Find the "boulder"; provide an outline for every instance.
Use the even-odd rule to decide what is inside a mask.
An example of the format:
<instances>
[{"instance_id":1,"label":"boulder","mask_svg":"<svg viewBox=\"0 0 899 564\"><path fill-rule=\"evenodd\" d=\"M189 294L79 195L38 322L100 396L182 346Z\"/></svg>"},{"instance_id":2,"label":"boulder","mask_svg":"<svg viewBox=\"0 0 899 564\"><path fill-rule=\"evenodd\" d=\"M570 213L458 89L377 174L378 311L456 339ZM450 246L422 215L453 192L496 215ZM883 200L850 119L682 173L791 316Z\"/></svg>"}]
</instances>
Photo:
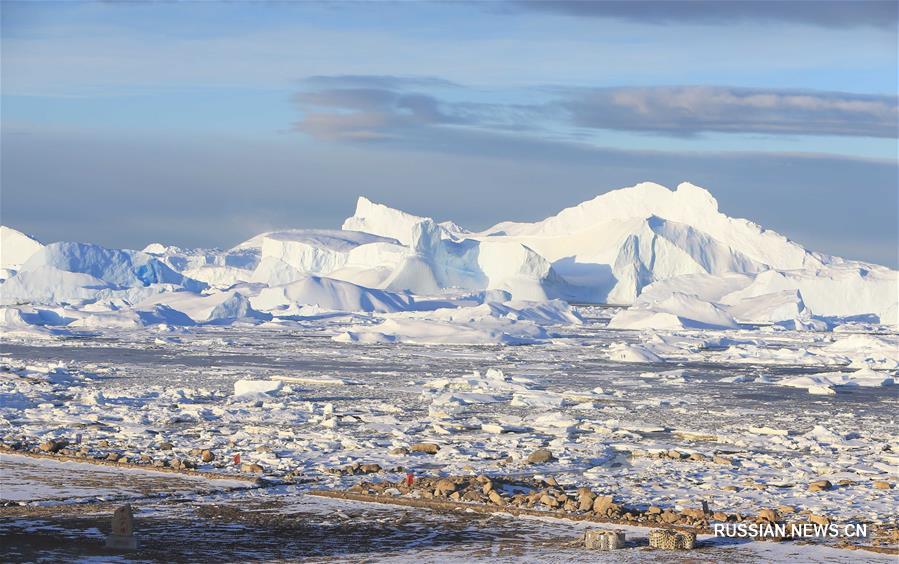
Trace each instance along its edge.
<instances>
[{"instance_id":1,"label":"boulder","mask_svg":"<svg viewBox=\"0 0 899 564\"><path fill-rule=\"evenodd\" d=\"M437 453L440 448L438 444L432 443L416 443L411 446L411 452L419 452L433 455Z\"/></svg>"},{"instance_id":2,"label":"boulder","mask_svg":"<svg viewBox=\"0 0 899 564\"><path fill-rule=\"evenodd\" d=\"M809 484L808 490L812 492L816 492L829 490L833 487L831 482L827 480L819 480Z\"/></svg>"},{"instance_id":3,"label":"boulder","mask_svg":"<svg viewBox=\"0 0 899 564\"><path fill-rule=\"evenodd\" d=\"M530 454L527 459L527 464L540 464L544 463L549 462L555 459L551 451L547 449L538 449Z\"/></svg>"}]
</instances>

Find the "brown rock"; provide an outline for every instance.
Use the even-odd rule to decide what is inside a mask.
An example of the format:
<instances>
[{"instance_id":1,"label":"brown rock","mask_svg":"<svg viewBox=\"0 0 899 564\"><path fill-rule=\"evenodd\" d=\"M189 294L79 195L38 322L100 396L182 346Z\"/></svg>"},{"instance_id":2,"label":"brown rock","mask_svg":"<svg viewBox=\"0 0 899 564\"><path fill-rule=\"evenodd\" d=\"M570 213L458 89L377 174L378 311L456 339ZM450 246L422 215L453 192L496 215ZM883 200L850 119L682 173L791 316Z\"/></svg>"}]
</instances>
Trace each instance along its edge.
<instances>
[{"instance_id":1,"label":"brown rock","mask_svg":"<svg viewBox=\"0 0 899 564\"><path fill-rule=\"evenodd\" d=\"M372 463L370 464L363 464L359 466L359 471L366 474L377 473L382 472L382 467L378 464Z\"/></svg>"},{"instance_id":2,"label":"brown rock","mask_svg":"<svg viewBox=\"0 0 899 564\"><path fill-rule=\"evenodd\" d=\"M494 487L492 481L488 481L484 483L482 487L482 491L485 495L489 495L490 492L493 491Z\"/></svg>"},{"instance_id":3,"label":"brown rock","mask_svg":"<svg viewBox=\"0 0 899 564\"><path fill-rule=\"evenodd\" d=\"M241 466L241 471L247 473L263 474L264 470L262 466L256 463L242 463Z\"/></svg>"},{"instance_id":4,"label":"brown rock","mask_svg":"<svg viewBox=\"0 0 899 564\"><path fill-rule=\"evenodd\" d=\"M559 485L557 481L554 477L551 476L544 479L544 483L552 487L556 487Z\"/></svg>"},{"instance_id":5,"label":"brown rock","mask_svg":"<svg viewBox=\"0 0 899 564\"><path fill-rule=\"evenodd\" d=\"M712 514L712 519L716 521L720 521L722 522L727 521L728 517L726 513L720 512L716 512Z\"/></svg>"},{"instance_id":6,"label":"brown rock","mask_svg":"<svg viewBox=\"0 0 899 564\"><path fill-rule=\"evenodd\" d=\"M456 491L457 485L450 479L445 478L440 480L435 484L435 488L436 492L440 495L446 495L451 494Z\"/></svg>"},{"instance_id":7,"label":"brown rock","mask_svg":"<svg viewBox=\"0 0 899 564\"><path fill-rule=\"evenodd\" d=\"M588 511L592 509L594 501L596 496L587 488L587 492L583 492L579 490L578 501L578 509L581 511Z\"/></svg>"},{"instance_id":8,"label":"brown rock","mask_svg":"<svg viewBox=\"0 0 899 564\"><path fill-rule=\"evenodd\" d=\"M409 449L408 449L404 447L398 447L389 451L389 454L398 456L405 455L409 454Z\"/></svg>"},{"instance_id":9,"label":"brown rock","mask_svg":"<svg viewBox=\"0 0 899 564\"><path fill-rule=\"evenodd\" d=\"M776 511L772 509L767 508L759 511L758 516L759 519L773 523L778 522L778 515Z\"/></svg>"},{"instance_id":10,"label":"brown rock","mask_svg":"<svg viewBox=\"0 0 899 564\"><path fill-rule=\"evenodd\" d=\"M689 508L681 511L681 515L683 515L695 519L700 520L705 518L705 512L700 508Z\"/></svg>"},{"instance_id":11,"label":"brown rock","mask_svg":"<svg viewBox=\"0 0 899 564\"><path fill-rule=\"evenodd\" d=\"M449 497L454 501L460 501L461 497L461 493L457 491L452 493L451 493Z\"/></svg>"},{"instance_id":12,"label":"brown rock","mask_svg":"<svg viewBox=\"0 0 899 564\"><path fill-rule=\"evenodd\" d=\"M411 446L411 452L420 452L428 454L436 454L440 448L438 444L432 443L416 443Z\"/></svg>"},{"instance_id":13,"label":"brown rock","mask_svg":"<svg viewBox=\"0 0 899 564\"><path fill-rule=\"evenodd\" d=\"M732 465L732 463L731 459L723 456L717 455L716 454L713 458L713 462L717 464L728 465Z\"/></svg>"},{"instance_id":14,"label":"brown rock","mask_svg":"<svg viewBox=\"0 0 899 564\"><path fill-rule=\"evenodd\" d=\"M781 505L777 507L777 512L784 515L789 514L795 513L797 511L794 507L786 505Z\"/></svg>"},{"instance_id":15,"label":"brown rock","mask_svg":"<svg viewBox=\"0 0 899 564\"><path fill-rule=\"evenodd\" d=\"M169 451L173 449L173 444L169 442L162 442L158 445L160 450L162 450Z\"/></svg>"},{"instance_id":16,"label":"brown rock","mask_svg":"<svg viewBox=\"0 0 899 564\"><path fill-rule=\"evenodd\" d=\"M694 453L690 454L689 459L693 461L703 461L708 460L706 456L700 453Z\"/></svg>"},{"instance_id":17,"label":"brown rock","mask_svg":"<svg viewBox=\"0 0 899 564\"><path fill-rule=\"evenodd\" d=\"M676 450L672 449L666 452L667 456L667 457L672 459L676 459L678 460L686 457L687 455Z\"/></svg>"},{"instance_id":18,"label":"brown rock","mask_svg":"<svg viewBox=\"0 0 899 564\"><path fill-rule=\"evenodd\" d=\"M814 482L810 483L807 490L814 492L824 491L832 489L832 484L827 480L821 480Z\"/></svg>"},{"instance_id":19,"label":"brown rock","mask_svg":"<svg viewBox=\"0 0 899 564\"><path fill-rule=\"evenodd\" d=\"M680 517L675 513L669 510L665 510L660 516L661 520L666 523L672 524L678 521Z\"/></svg>"},{"instance_id":20,"label":"brown rock","mask_svg":"<svg viewBox=\"0 0 899 564\"><path fill-rule=\"evenodd\" d=\"M563 509L566 511L570 512L574 512L578 510L578 504L573 500L568 499L570 500L565 501L563 505Z\"/></svg>"},{"instance_id":21,"label":"brown rock","mask_svg":"<svg viewBox=\"0 0 899 564\"><path fill-rule=\"evenodd\" d=\"M551 508L555 508L559 507L559 501L555 497L545 494L540 497L540 503L547 506Z\"/></svg>"},{"instance_id":22,"label":"brown rock","mask_svg":"<svg viewBox=\"0 0 899 564\"><path fill-rule=\"evenodd\" d=\"M68 441L57 439L51 439L40 444L38 448L42 451L52 453L56 453L68 445Z\"/></svg>"},{"instance_id":23,"label":"brown rock","mask_svg":"<svg viewBox=\"0 0 899 564\"><path fill-rule=\"evenodd\" d=\"M505 505L505 501L496 490L491 490L488 494L490 501L495 504L500 506Z\"/></svg>"},{"instance_id":24,"label":"brown rock","mask_svg":"<svg viewBox=\"0 0 899 564\"><path fill-rule=\"evenodd\" d=\"M872 484L875 489L879 489L886 490L891 489L893 486L890 482L879 480L872 482Z\"/></svg>"},{"instance_id":25,"label":"brown rock","mask_svg":"<svg viewBox=\"0 0 899 564\"><path fill-rule=\"evenodd\" d=\"M613 496L609 495L604 496L598 496L594 499L593 506L593 510L596 514L601 515L605 515L607 510L613 503Z\"/></svg>"},{"instance_id":26,"label":"brown rock","mask_svg":"<svg viewBox=\"0 0 899 564\"><path fill-rule=\"evenodd\" d=\"M823 526L826 526L830 524L830 520L825 516L810 514L808 518L810 522Z\"/></svg>"},{"instance_id":27,"label":"brown rock","mask_svg":"<svg viewBox=\"0 0 899 564\"><path fill-rule=\"evenodd\" d=\"M554 460L554 457L551 451L547 449L538 449L530 454L527 459L527 464L540 464L548 462Z\"/></svg>"},{"instance_id":28,"label":"brown rock","mask_svg":"<svg viewBox=\"0 0 899 564\"><path fill-rule=\"evenodd\" d=\"M212 462L215 458L214 452L208 449L204 449L200 454L201 460L205 463Z\"/></svg>"},{"instance_id":29,"label":"brown rock","mask_svg":"<svg viewBox=\"0 0 899 564\"><path fill-rule=\"evenodd\" d=\"M646 513L652 515L657 515L662 513L662 509L656 506L651 506L647 509Z\"/></svg>"}]
</instances>

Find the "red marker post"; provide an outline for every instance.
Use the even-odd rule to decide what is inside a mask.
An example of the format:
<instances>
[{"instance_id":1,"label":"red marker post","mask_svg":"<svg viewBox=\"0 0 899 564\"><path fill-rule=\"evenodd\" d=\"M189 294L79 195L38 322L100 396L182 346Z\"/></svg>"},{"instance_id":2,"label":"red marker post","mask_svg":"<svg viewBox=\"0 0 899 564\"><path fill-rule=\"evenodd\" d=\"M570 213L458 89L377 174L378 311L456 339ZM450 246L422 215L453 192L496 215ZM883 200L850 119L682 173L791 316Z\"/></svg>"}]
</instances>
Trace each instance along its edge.
<instances>
[{"instance_id":1,"label":"red marker post","mask_svg":"<svg viewBox=\"0 0 899 564\"><path fill-rule=\"evenodd\" d=\"M406 475L406 483L407 487L412 487L414 480L414 476L413 472L409 471Z\"/></svg>"},{"instance_id":2,"label":"red marker post","mask_svg":"<svg viewBox=\"0 0 899 564\"><path fill-rule=\"evenodd\" d=\"M233 462L235 465L239 465L241 460L240 452L236 454L234 454L232 458Z\"/></svg>"}]
</instances>

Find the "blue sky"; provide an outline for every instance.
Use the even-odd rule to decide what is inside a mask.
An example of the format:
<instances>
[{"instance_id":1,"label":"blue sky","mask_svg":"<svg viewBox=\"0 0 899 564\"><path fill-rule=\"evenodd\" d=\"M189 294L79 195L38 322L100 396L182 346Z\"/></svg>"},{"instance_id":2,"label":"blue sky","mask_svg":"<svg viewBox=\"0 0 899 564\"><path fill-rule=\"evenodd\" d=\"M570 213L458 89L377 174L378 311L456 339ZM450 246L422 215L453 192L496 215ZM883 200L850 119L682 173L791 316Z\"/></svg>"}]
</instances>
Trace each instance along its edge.
<instances>
[{"instance_id":1,"label":"blue sky","mask_svg":"<svg viewBox=\"0 0 899 564\"><path fill-rule=\"evenodd\" d=\"M189 246L230 246L262 230L283 227L338 227L360 194L418 213L480 229L504 219L534 220L609 190L649 179L673 186L684 179L710 188L724 211L777 230L812 249L896 266L897 262L897 26L894 2L751 2L558 2L352 3L2 3L2 222L48 240L79 240L139 248L152 241Z\"/></svg>"}]
</instances>

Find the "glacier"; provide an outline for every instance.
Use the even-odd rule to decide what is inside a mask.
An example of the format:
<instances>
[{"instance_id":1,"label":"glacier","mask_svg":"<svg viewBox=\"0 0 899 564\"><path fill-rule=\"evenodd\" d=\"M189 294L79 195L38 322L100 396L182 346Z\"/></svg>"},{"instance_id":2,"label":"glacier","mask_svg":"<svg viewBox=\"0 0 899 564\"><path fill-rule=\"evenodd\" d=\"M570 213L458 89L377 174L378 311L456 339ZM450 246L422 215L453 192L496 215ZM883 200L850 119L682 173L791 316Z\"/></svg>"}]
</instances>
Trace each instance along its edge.
<instances>
[{"instance_id":1,"label":"glacier","mask_svg":"<svg viewBox=\"0 0 899 564\"><path fill-rule=\"evenodd\" d=\"M139 251L72 242L44 244L7 226L0 230L2 327L90 327L94 328L175 324L269 323L343 314L355 325L333 336L349 342L495 343L522 344L553 337L549 326L574 320L566 303L615 305L608 327L615 330L741 330L766 327L827 331L851 321L896 326L897 270L811 251L773 231L721 213L711 192L686 182L673 189L649 182L608 192L535 223L504 222L476 233L453 223L417 216L359 197L354 213L337 230L293 229L262 233L230 249L186 249L155 242ZM555 318L525 319L539 304L552 304Z\"/></svg>"}]
</instances>

